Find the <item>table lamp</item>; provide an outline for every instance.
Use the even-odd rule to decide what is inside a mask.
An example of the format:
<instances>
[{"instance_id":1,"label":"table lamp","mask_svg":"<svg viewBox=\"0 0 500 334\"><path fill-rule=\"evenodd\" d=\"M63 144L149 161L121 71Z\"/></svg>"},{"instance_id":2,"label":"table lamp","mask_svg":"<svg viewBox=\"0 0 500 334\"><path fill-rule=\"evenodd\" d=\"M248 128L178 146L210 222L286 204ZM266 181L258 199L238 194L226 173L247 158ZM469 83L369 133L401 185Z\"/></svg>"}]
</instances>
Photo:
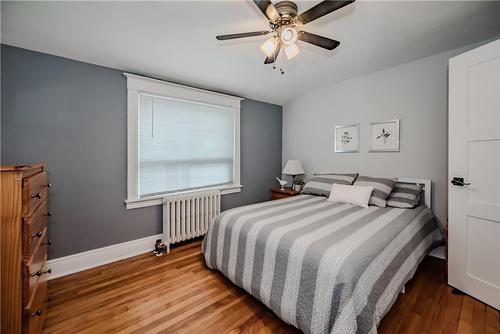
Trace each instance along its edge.
<instances>
[{"instance_id":1,"label":"table lamp","mask_svg":"<svg viewBox=\"0 0 500 334\"><path fill-rule=\"evenodd\" d=\"M282 172L282 174L286 175L290 175L293 177L292 186L292 188L295 183L295 177L298 175L305 174L305 172L301 164L300 160L288 160Z\"/></svg>"}]
</instances>

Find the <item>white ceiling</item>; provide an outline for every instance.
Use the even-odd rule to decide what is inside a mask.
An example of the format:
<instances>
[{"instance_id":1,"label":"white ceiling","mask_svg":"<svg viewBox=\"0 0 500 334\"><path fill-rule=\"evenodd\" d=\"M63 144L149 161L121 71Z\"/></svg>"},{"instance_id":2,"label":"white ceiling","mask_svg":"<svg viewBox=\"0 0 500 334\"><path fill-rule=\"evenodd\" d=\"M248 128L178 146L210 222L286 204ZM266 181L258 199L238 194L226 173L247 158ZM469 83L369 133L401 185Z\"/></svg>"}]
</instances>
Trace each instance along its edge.
<instances>
[{"instance_id":1,"label":"white ceiling","mask_svg":"<svg viewBox=\"0 0 500 334\"><path fill-rule=\"evenodd\" d=\"M292 60L284 63L286 72L284 76L270 66L263 64L264 56L259 49L266 37L259 37L221 42L214 38L220 34L268 29L267 21L251 1L101 2L2 2L1 31L2 43L177 82L283 105L299 94L320 86L378 70L500 35L500 2L456 1L435 2L427 1L407 2L357 2L308 24L303 30L340 40L341 44L336 50L330 52L299 41L300 55ZM299 12L309 8L318 2L299 1Z\"/></svg>"}]
</instances>

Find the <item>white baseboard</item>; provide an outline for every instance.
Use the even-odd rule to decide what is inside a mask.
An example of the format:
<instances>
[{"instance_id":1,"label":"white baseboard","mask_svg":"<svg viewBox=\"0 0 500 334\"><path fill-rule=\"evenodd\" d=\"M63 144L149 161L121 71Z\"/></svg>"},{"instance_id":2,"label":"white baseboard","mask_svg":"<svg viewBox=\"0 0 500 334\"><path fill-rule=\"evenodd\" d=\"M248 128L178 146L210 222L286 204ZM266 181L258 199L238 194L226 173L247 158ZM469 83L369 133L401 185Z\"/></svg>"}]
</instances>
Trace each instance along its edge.
<instances>
[{"instance_id":1,"label":"white baseboard","mask_svg":"<svg viewBox=\"0 0 500 334\"><path fill-rule=\"evenodd\" d=\"M109 246L88 251L54 259L48 261L47 265L52 271L48 278L49 280L85 270L134 256L146 253L153 250L156 239L162 239L163 235L160 234Z\"/></svg>"},{"instance_id":2,"label":"white baseboard","mask_svg":"<svg viewBox=\"0 0 500 334\"><path fill-rule=\"evenodd\" d=\"M441 247L434 248L429 254L429 256L431 256L445 260L446 259L445 252L445 247L443 246L439 246Z\"/></svg>"},{"instance_id":3,"label":"white baseboard","mask_svg":"<svg viewBox=\"0 0 500 334\"><path fill-rule=\"evenodd\" d=\"M139 239L88 251L50 260L48 261L47 265L52 271L48 278L49 280L75 273L127 258L146 253L154 250L154 244L157 239L162 239L163 235L159 234ZM428 256L433 256L438 258L445 259L444 246L433 249Z\"/></svg>"}]
</instances>

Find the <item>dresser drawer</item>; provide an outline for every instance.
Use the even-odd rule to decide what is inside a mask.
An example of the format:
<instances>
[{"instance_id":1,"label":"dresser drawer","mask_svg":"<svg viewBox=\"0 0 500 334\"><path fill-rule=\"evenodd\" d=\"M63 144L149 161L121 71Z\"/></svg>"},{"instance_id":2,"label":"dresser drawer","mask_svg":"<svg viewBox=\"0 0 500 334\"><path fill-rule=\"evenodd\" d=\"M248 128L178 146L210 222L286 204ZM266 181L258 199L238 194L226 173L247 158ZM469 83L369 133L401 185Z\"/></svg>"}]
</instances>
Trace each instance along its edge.
<instances>
[{"instance_id":1,"label":"dresser drawer","mask_svg":"<svg viewBox=\"0 0 500 334\"><path fill-rule=\"evenodd\" d=\"M24 309L23 318L23 333L25 334L29 333L30 334L41 333L44 321L46 315L47 305L47 281L45 280L37 284L36 288L32 297L29 301L28 305Z\"/></svg>"},{"instance_id":2,"label":"dresser drawer","mask_svg":"<svg viewBox=\"0 0 500 334\"><path fill-rule=\"evenodd\" d=\"M33 294L36 286L39 284L39 281L44 281L50 270L46 268L47 258L47 234L45 229L42 234L42 236L39 241L32 256L31 256L29 260L23 260L23 305L27 305Z\"/></svg>"},{"instance_id":3,"label":"dresser drawer","mask_svg":"<svg viewBox=\"0 0 500 334\"><path fill-rule=\"evenodd\" d=\"M46 172L42 172L23 179L23 196L22 200L23 204L23 217L31 216L35 209L47 198L49 185L48 180L48 176Z\"/></svg>"},{"instance_id":4,"label":"dresser drawer","mask_svg":"<svg viewBox=\"0 0 500 334\"><path fill-rule=\"evenodd\" d=\"M48 217L49 213L47 207L47 202L43 201L35 210L32 215L23 219L23 227L22 231L23 237L23 256L25 260L29 261L37 245L42 237L43 233L47 226Z\"/></svg>"}]
</instances>

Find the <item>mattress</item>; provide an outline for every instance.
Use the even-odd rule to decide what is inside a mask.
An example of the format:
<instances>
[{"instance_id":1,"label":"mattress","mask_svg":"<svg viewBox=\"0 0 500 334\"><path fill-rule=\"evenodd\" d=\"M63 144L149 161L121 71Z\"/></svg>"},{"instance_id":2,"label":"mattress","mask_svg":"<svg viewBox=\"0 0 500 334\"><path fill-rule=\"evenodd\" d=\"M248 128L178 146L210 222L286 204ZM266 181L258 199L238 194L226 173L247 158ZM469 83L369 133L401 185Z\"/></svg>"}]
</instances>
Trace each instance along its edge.
<instances>
[{"instance_id":1,"label":"mattress","mask_svg":"<svg viewBox=\"0 0 500 334\"><path fill-rule=\"evenodd\" d=\"M294 197L231 209L219 214L209 228L202 245L205 260L208 267L219 271L237 285L256 297L286 322L292 324L306 333L376 333L379 322L395 301L404 284L412 277L419 263L431 249L443 241L432 211L424 205L411 209L383 208L372 206L367 208L341 203L334 203L321 196L300 195Z\"/></svg>"}]
</instances>

